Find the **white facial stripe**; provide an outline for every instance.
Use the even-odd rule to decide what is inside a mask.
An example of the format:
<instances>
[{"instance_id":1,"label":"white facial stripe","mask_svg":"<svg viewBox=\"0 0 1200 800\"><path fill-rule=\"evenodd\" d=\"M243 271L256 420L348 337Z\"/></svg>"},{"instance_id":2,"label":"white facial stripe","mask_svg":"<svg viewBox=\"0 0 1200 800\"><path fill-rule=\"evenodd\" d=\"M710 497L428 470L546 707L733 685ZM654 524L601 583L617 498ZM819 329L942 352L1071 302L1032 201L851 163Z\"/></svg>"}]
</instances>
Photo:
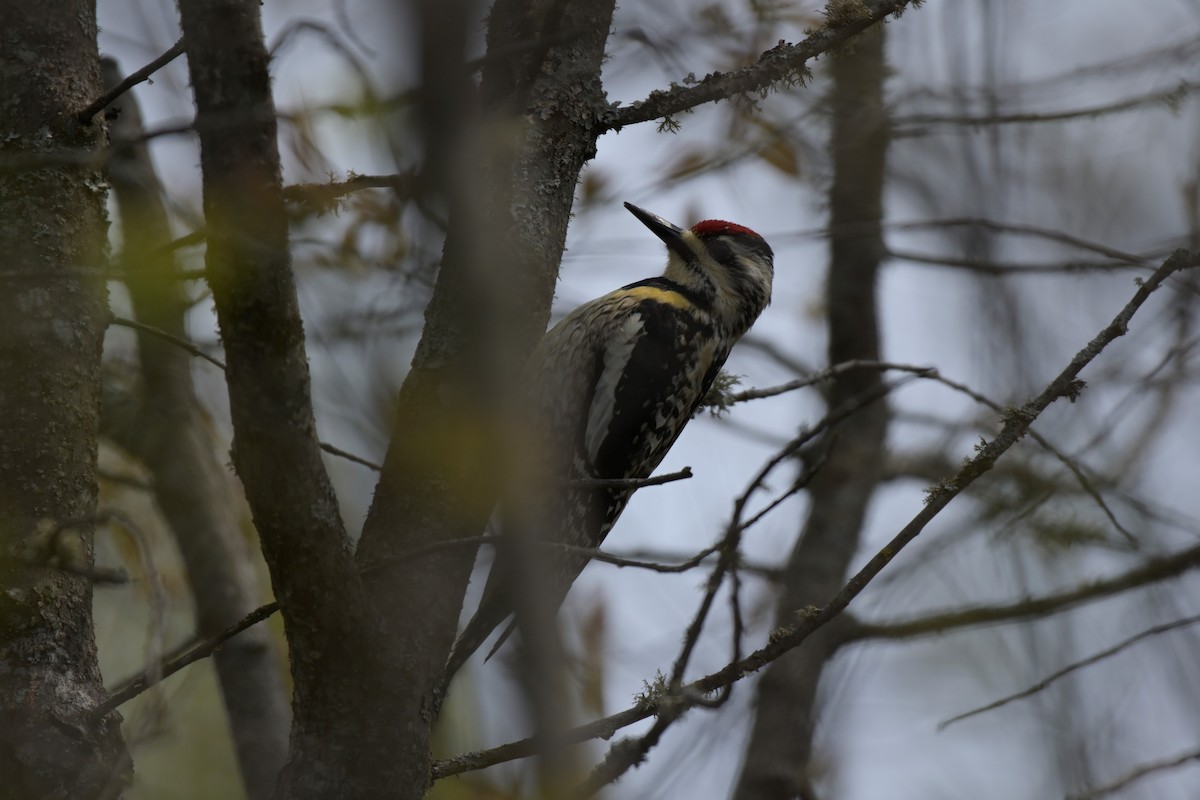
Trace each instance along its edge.
<instances>
[{"instance_id":1,"label":"white facial stripe","mask_svg":"<svg viewBox=\"0 0 1200 800\"><path fill-rule=\"evenodd\" d=\"M640 314L632 313L624 322L605 350L603 370L597 382L589 411L584 441L588 459L594 462L607 434L614 410L617 387L645 324Z\"/></svg>"}]
</instances>

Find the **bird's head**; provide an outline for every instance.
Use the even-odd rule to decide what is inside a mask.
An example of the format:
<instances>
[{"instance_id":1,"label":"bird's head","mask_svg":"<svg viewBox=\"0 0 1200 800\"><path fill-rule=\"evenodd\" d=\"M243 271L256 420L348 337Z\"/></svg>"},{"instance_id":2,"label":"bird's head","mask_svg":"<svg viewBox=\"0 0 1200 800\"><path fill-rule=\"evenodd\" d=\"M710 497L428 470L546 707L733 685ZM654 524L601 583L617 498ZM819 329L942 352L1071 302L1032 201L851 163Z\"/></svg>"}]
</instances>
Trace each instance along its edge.
<instances>
[{"instance_id":1,"label":"bird's head","mask_svg":"<svg viewBox=\"0 0 1200 800\"><path fill-rule=\"evenodd\" d=\"M707 303L716 322L730 334L740 337L752 324L770 301L773 276L773 251L760 235L742 225L720 220L704 220L686 230L626 201L624 206L667 245L669 257L664 277L681 285Z\"/></svg>"}]
</instances>

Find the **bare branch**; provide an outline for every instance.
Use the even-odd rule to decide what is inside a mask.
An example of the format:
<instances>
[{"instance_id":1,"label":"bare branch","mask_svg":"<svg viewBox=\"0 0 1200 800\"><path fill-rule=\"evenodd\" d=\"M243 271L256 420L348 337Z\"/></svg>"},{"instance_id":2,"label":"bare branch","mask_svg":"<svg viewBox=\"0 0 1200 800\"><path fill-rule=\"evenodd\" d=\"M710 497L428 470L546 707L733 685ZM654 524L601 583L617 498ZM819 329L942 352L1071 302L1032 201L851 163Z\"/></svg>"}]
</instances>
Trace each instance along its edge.
<instances>
[{"instance_id":1,"label":"bare branch","mask_svg":"<svg viewBox=\"0 0 1200 800\"><path fill-rule=\"evenodd\" d=\"M1100 254L1115 260L1127 262L1131 264L1141 264L1154 258L1150 256L1131 254L1104 244L1068 234L1056 229L1033 225L1001 222L981 217L955 217L942 219L884 223L885 227L892 230L906 230L951 227L973 227L988 230L993 232L1032 236Z\"/></svg>"},{"instance_id":2,"label":"bare branch","mask_svg":"<svg viewBox=\"0 0 1200 800\"><path fill-rule=\"evenodd\" d=\"M320 449L330 454L353 462L369 468L377 472L381 472L383 468L381 464L353 454L349 452L325 442L321 441L319 444Z\"/></svg>"},{"instance_id":3,"label":"bare branch","mask_svg":"<svg viewBox=\"0 0 1200 800\"><path fill-rule=\"evenodd\" d=\"M1088 800L1110 794L1123 788L1147 775L1181 766L1192 761L1200 761L1200 749L1174 757L1147 763L1137 768L1113 782L1091 790L1087 790L1082 793L1070 796L1068 800Z\"/></svg>"},{"instance_id":4,"label":"bare branch","mask_svg":"<svg viewBox=\"0 0 1200 800\"><path fill-rule=\"evenodd\" d=\"M1200 623L1200 614L1150 628L1124 640L1119 643L1073 663L1053 673L1025 690L1009 695L985 705L954 716L940 722L937 727L939 732L954 723L1001 707L1015 701L1032 696L1048 687L1051 683L1084 667L1089 666L1118 653L1144 639L1177 629Z\"/></svg>"},{"instance_id":5,"label":"bare branch","mask_svg":"<svg viewBox=\"0 0 1200 800\"><path fill-rule=\"evenodd\" d=\"M619 557L632 560L651 561L659 563L670 562L678 563L686 559L691 559L695 557L672 552L660 551L647 548L640 548L635 550L622 553L614 553ZM738 566L741 571L761 577L767 580L779 580L781 568L763 561L752 561L742 558ZM709 552L701 559L701 563L711 558L713 554ZM712 548L706 548L706 552Z\"/></svg>"},{"instance_id":6,"label":"bare branch","mask_svg":"<svg viewBox=\"0 0 1200 800\"><path fill-rule=\"evenodd\" d=\"M925 378L937 374L936 368L919 366L890 362L863 360L859 359L839 363L823 369L801 378L773 387L747 390L730 395L726 404L731 404L775 396L828 381L841 374L857 370L894 371L908 372Z\"/></svg>"},{"instance_id":7,"label":"bare branch","mask_svg":"<svg viewBox=\"0 0 1200 800\"><path fill-rule=\"evenodd\" d=\"M868 28L883 21L887 16L902 13L913 0L884 0L873 4L869 9L863 4L861 16L850 20L829 20L827 25L796 44L781 43L763 54L755 64L738 70L724 73L714 72L695 82L686 85L674 84L669 90L652 92L644 99L626 107L613 107L601 123L603 130L618 130L627 125L666 118L688 111L703 104L750 93L762 93L774 86L804 84L808 61L845 43Z\"/></svg>"},{"instance_id":8,"label":"bare branch","mask_svg":"<svg viewBox=\"0 0 1200 800\"><path fill-rule=\"evenodd\" d=\"M1060 122L1099 117L1110 114L1135 110L1150 105L1160 105L1171 111L1176 111L1180 105L1200 88L1200 83L1182 81L1176 87L1166 90L1160 90L1108 103L1054 112L1031 112L984 115L946 115L918 114L896 118L895 123L897 136L912 135L913 131L907 129L935 126L964 126L978 128L997 125Z\"/></svg>"},{"instance_id":9,"label":"bare branch","mask_svg":"<svg viewBox=\"0 0 1200 800\"><path fill-rule=\"evenodd\" d=\"M1200 545L1167 557L1152 559L1125 572L1109 578L1093 581L1065 591L1037 598L1029 598L1009 604L975 607L919 617L899 622L855 625L844 635L843 642L848 643L874 639L897 640L943 633L957 629L1043 617L1069 609L1086 602L1103 598L1145 585L1176 577L1200 566Z\"/></svg>"},{"instance_id":10,"label":"bare branch","mask_svg":"<svg viewBox=\"0 0 1200 800\"><path fill-rule=\"evenodd\" d=\"M1117 518L1111 508L1079 464L1060 450L1032 427L1028 431L1028 435L1041 447L1057 459L1074 477L1083 491L1091 497L1112 525L1131 547L1135 549L1139 546L1137 538ZM973 391L967 386L935 374L928 377L948 387L965 394L974 400L1000 413L1004 413L1004 409L983 395Z\"/></svg>"},{"instance_id":11,"label":"bare branch","mask_svg":"<svg viewBox=\"0 0 1200 800\"><path fill-rule=\"evenodd\" d=\"M208 361L222 370L226 369L225 363L208 354L187 340L150 325L109 314L109 324L141 331L173 344L194 356Z\"/></svg>"},{"instance_id":12,"label":"bare branch","mask_svg":"<svg viewBox=\"0 0 1200 800\"><path fill-rule=\"evenodd\" d=\"M161 664L156 664L138 676L127 681L104 701L90 711L92 717L104 716L186 666L209 656L225 642L243 631L268 618L279 610L279 603L273 602L256 609L241 620L227 628L218 635L189 647L185 652Z\"/></svg>"},{"instance_id":13,"label":"bare branch","mask_svg":"<svg viewBox=\"0 0 1200 800\"><path fill-rule=\"evenodd\" d=\"M888 362L853 360L834 365L811 375L776 386L762 389L752 389L731 395L721 403L723 407L739 402L775 396L829 380L835 376L852 370L863 369L901 371L940 383L1001 414L1006 413L1003 406L963 384L944 377L934 368ZM1103 497L1080 466L1034 429L1030 428L1027 434L1068 469L1084 491L1094 500L1113 526L1132 547L1138 547L1137 539L1118 519Z\"/></svg>"},{"instance_id":14,"label":"bare branch","mask_svg":"<svg viewBox=\"0 0 1200 800\"><path fill-rule=\"evenodd\" d=\"M192 355L204 359L225 371L226 367L223 362L208 354L190 342L160 329L137 321L110 315L109 320L110 324L133 329L145 332L179 347ZM318 446L324 451L367 467L377 472L382 470L382 465L351 453L328 443L321 441ZM664 483L678 478L664 476L667 480L658 480Z\"/></svg>"},{"instance_id":15,"label":"bare branch","mask_svg":"<svg viewBox=\"0 0 1200 800\"><path fill-rule=\"evenodd\" d=\"M544 744L543 740L529 738L513 742L496 748L464 754L450 759L433 762L431 776L435 780L535 755ZM566 731L556 737L556 746L576 744L596 739L608 739L619 730L647 718L654 713L655 706L651 704L639 704L629 709L599 720Z\"/></svg>"},{"instance_id":16,"label":"bare branch","mask_svg":"<svg viewBox=\"0 0 1200 800\"><path fill-rule=\"evenodd\" d=\"M111 89L102 95L77 114L77 118L81 124L90 124L94 116L119 97L135 86L147 80L156 72L184 53L183 39L181 38L169 49L142 68L132 73Z\"/></svg>"},{"instance_id":17,"label":"bare branch","mask_svg":"<svg viewBox=\"0 0 1200 800\"><path fill-rule=\"evenodd\" d=\"M693 474L691 468L686 466L677 472L644 478L590 478L572 479L566 482L572 486L584 488L595 487L630 488L640 488L659 485L692 478Z\"/></svg>"},{"instance_id":18,"label":"bare branch","mask_svg":"<svg viewBox=\"0 0 1200 800\"><path fill-rule=\"evenodd\" d=\"M1065 260L1042 263L1011 263L986 261L964 256L943 256L889 248L888 256L893 259L931 266L957 268L988 275L999 276L1017 274L1046 275L1086 272L1107 272L1137 268L1136 263L1131 263L1125 257L1115 261L1075 261ZM1162 258L1166 253L1148 254L1146 261Z\"/></svg>"},{"instance_id":19,"label":"bare branch","mask_svg":"<svg viewBox=\"0 0 1200 800\"><path fill-rule=\"evenodd\" d=\"M284 199L290 202L306 204L319 211L328 207L334 200L357 191L370 188L389 188L404 196L413 195L418 178L415 173L402 173L391 175L352 175L345 180L326 183L308 183L291 185L284 188Z\"/></svg>"}]
</instances>

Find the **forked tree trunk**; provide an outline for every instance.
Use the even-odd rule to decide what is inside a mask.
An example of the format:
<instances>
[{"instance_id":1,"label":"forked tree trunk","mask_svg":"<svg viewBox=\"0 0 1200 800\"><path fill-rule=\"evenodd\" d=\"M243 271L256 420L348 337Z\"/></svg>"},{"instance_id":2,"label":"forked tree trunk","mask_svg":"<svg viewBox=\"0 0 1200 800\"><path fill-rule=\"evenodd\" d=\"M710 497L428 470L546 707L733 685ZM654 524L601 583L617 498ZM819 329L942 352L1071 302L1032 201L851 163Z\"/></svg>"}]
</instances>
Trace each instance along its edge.
<instances>
[{"instance_id":1,"label":"forked tree trunk","mask_svg":"<svg viewBox=\"0 0 1200 800\"><path fill-rule=\"evenodd\" d=\"M599 75L613 10L613 0L498 0L490 11L487 40L489 53L479 90L480 107L453 115L432 107L424 112L434 120L482 118L475 130L441 130L464 149L444 154L458 165L433 169L452 213L441 266L412 369L401 391L395 431L359 548L359 562L369 568L365 578L396 640L407 644L397 667L410 683L403 718L407 738L399 756L407 766L408 786L429 782L429 733L441 701L438 693L475 554L460 548L400 564L404 554L440 541L482 534L493 503L492 476L501 457L493 448L494 416L522 361L546 327L564 245L578 174L594 153L605 103ZM462 62L440 63L426 53L426 85L453 89L441 70L464 72ZM444 43L446 51L462 54L460 41ZM426 32L436 29L437 17L425 15Z\"/></svg>"},{"instance_id":2,"label":"forked tree trunk","mask_svg":"<svg viewBox=\"0 0 1200 800\"><path fill-rule=\"evenodd\" d=\"M206 268L225 349L231 415L234 431L233 463L243 483L284 620L293 678L293 723L288 756L275 795L290 800L336 798L371 800L395 795L403 769L398 754L397 700L407 689L372 606L365 595L316 436L305 343L288 248L287 220L283 204L276 122L258 0L180 0L179 11L197 110L207 238Z\"/></svg>"}]
</instances>

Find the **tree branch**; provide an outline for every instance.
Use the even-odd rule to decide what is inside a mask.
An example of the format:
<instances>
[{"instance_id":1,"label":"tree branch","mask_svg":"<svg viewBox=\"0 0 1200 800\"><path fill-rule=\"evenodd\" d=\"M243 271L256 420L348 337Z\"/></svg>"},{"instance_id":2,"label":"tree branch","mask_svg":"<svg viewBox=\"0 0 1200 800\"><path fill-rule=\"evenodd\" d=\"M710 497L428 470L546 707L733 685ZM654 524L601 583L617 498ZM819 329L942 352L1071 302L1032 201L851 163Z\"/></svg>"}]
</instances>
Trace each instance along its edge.
<instances>
[{"instance_id":1,"label":"tree branch","mask_svg":"<svg viewBox=\"0 0 1200 800\"><path fill-rule=\"evenodd\" d=\"M902 129L934 126L964 126L978 129L1007 124L1026 124L1070 121L1080 119L1097 118L1105 115L1130 111L1151 105L1160 105L1166 110L1174 111L1200 88L1200 82L1181 81L1176 87L1143 94L1117 101L1091 106L1054 112L1029 112L983 115L952 115L918 114L897 118L895 122L898 136L912 135L911 131Z\"/></svg>"},{"instance_id":2,"label":"tree branch","mask_svg":"<svg viewBox=\"0 0 1200 800\"><path fill-rule=\"evenodd\" d=\"M1141 264L1154 258L1130 253L1048 227L1016 223L1006 223L983 217L950 217L952 218L885 223L885 227L891 230L908 230L953 227L979 228L1002 234L1025 235L1056 242L1080 249L1097 253L1118 261L1124 261L1131 264Z\"/></svg>"},{"instance_id":3,"label":"tree branch","mask_svg":"<svg viewBox=\"0 0 1200 800\"><path fill-rule=\"evenodd\" d=\"M189 341L159 328L148 324L110 314L108 320L109 324L127 328L146 333L170 343L184 350L193 356L200 358L216 366L224 371L227 367L222 361L210 355Z\"/></svg>"},{"instance_id":4,"label":"tree branch","mask_svg":"<svg viewBox=\"0 0 1200 800\"><path fill-rule=\"evenodd\" d=\"M238 634L267 619L279 610L279 603L273 602L256 609L240 620L213 637L188 647L183 653L145 670L138 676L124 682L120 688L110 693L107 699L93 708L89 714L94 718L102 717L151 688L185 667L214 653L223 644Z\"/></svg>"},{"instance_id":5,"label":"tree branch","mask_svg":"<svg viewBox=\"0 0 1200 800\"><path fill-rule=\"evenodd\" d=\"M411 196L414 192L419 176L414 172L388 175L352 175L343 181L334 181L327 183L306 183L290 185L284 188L284 199L290 202L306 204L317 210L327 208L334 200L357 191L370 188L389 188L404 196Z\"/></svg>"},{"instance_id":6,"label":"tree branch","mask_svg":"<svg viewBox=\"0 0 1200 800\"><path fill-rule=\"evenodd\" d=\"M987 704L956 715L940 722L936 728L940 731L955 723L1001 707L1018 700L1032 696L1048 687L1053 682L1080 669L1112 656L1147 638L1184 627L1200 623L1199 615L1152 627L1079 661L1074 662L1021 691L1004 697Z\"/></svg>"},{"instance_id":7,"label":"tree branch","mask_svg":"<svg viewBox=\"0 0 1200 800\"><path fill-rule=\"evenodd\" d=\"M798 379L775 386L758 389L751 389L729 395L727 404L731 405L741 402L772 397L810 386L825 382L845 373L858 370L887 371L898 371L910 373L920 377L929 377L937 374L936 368L864 359L855 359L838 363Z\"/></svg>"},{"instance_id":8,"label":"tree branch","mask_svg":"<svg viewBox=\"0 0 1200 800\"><path fill-rule=\"evenodd\" d=\"M957 629L1037 618L1060 612L1092 600L1099 599L1148 584L1176 577L1200 566L1200 545L1170 556L1151 560L1116 576L1087 583L1065 591L1037 598L1031 598L1008 604L976 607L923 616L903 621L888 623L857 623L848 630L842 640L843 644L872 640L897 640L944 633Z\"/></svg>"},{"instance_id":9,"label":"tree branch","mask_svg":"<svg viewBox=\"0 0 1200 800\"><path fill-rule=\"evenodd\" d=\"M1200 761L1200 749L1174 757L1147 763L1135 769L1111 783L1070 796L1069 800L1088 800L1110 794L1123 788L1147 775L1181 766L1192 761Z\"/></svg>"},{"instance_id":10,"label":"tree branch","mask_svg":"<svg viewBox=\"0 0 1200 800\"><path fill-rule=\"evenodd\" d=\"M367 467L376 472L382 471L382 465L378 463L356 455L323 441L319 441L319 446L322 450L333 455Z\"/></svg>"},{"instance_id":11,"label":"tree branch","mask_svg":"<svg viewBox=\"0 0 1200 800\"><path fill-rule=\"evenodd\" d=\"M77 114L77 118L81 124L87 125L91 123L93 117L115 100L135 86L147 80L156 72L184 53L184 45L182 37L169 49L145 66L131 74L100 96Z\"/></svg>"},{"instance_id":12,"label":"tree branch","mask_svg":"<svg viewBox=\"0 0 1200 800\"><path fill-rule=\"evenodd\" d=\"M690 467L684 467L679 471L646 478L592 478L572 479L566 482L572 486L585 488L590 487L639 488L660 485L692 478L693 474Z\"/></svg>"},{"instance_id":13,"label":"tree branch","mask_svg":"<svg viewBox=\"0 0 1200 800\"><path fill-rule=\"evenodd\" d=\"M739 402L772 397L822 382L854 370L902 371L939 383L970 398L976 402L1002 414L1005 410L1000 404L960 383L944 377L935 368L860 359L842 362L807 376L773 387L748 390L725 397L717 406L723 408ZM1084 492L1092 498L1113 526L1133 548L1139 545L1132 533L1116 518L1115 514L1080 466L1039 433L1031 428L1028 433L1041 447L1055 457L1075 478Z\"/></svg>"},{"instance_id":14,"label":"tree branch","mask_svg":"<svg viewBox=\"0 0 1200 800\"><path fill-rule=\"evenodd\" d=\"M147 333L179 347L192 355L203 359L223 370L227 368L223 362L207 353L187 340L150 325L109 314L109 324L128 328ZM318 444L323 451L367 467L377 472L382 471L382 465L344 450L321 440ZM658 481L663 483L679 479L679 477L664 476Z\"/></svg>"},{"instance_id":15,"label":"tree branch","mask_svg":"<svg viewBox=\"0 0 1200 800\"><path fill-rule=\"evenodd\" d=\"M1109 272L1139 268L1138 263L1132 263L1127 257L1109 261L1096 261L1062 260L1040 263L1019 263L986 261L964 256L944 256L888 248L888 255L891 259L936 267L945 267L961 269L985 275L1000 276L1019 274L1042 275L1054 275L1087 272ZM1165 252L1147 254L1147 260L1162 258Z\"/></svg>"},{"instance_id":16,"label":"tree branch","mask_svg":"<svg viewBox=\"0 0 1200 800\"><path fill-rule=\"evenodd\" d=\"M891 15L900 15L914 0L884 0L870 5L857 4L857 11L846 12L845 18L830 17L824 27L812 33L799 44L782 43L762 54L758 62L750 66L726 73L714 72L689 85L673 84L669 90L651 92L645 99L624 107L612 106L601 121L602 131L618 131L624 126L666 118L692 109L703 104L756 92L761 93L778 84L786 86L803 85L807 77L806 62L836 48Z\"/></svg>"}]
</instances>

